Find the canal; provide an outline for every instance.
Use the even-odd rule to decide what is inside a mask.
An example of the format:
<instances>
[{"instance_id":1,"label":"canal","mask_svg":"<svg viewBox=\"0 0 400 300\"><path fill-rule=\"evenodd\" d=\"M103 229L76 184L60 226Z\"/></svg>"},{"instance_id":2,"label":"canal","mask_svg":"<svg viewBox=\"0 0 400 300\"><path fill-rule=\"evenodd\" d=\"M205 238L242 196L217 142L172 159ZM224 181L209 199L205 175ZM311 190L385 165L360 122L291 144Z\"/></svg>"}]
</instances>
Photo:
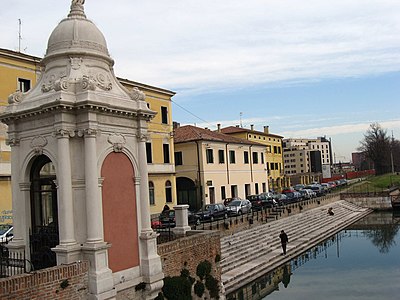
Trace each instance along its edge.
<instances>
[{"instance_id":1,"label":"canal","mask_svg":"<svg viewBox=\"0 0 400 300\"><path fill-rule=\"evenodd\" d=\"M271 300L299 300L322 299L327 300L340 299L353 300L400 299L400 216L391 212L379 212L370 215L338 233L271 272L263 275L251 283L228 295L227 300L256 300L260 299Z\"/></svg>"}]
</instances>

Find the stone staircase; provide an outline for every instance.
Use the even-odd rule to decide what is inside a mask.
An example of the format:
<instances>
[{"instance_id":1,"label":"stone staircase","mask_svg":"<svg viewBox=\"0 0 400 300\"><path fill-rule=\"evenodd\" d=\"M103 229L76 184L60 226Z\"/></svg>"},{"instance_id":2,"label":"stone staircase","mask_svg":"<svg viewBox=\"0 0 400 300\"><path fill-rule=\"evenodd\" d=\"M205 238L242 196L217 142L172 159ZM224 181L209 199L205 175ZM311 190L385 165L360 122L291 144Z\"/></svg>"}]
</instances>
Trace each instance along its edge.
<instances>
[{"instance_id":1,"label":"stone staircase","mask_svg":"<svg viewBox=\"0 0 400 300\"><path fill-rule=\"evenodd\" d=\"M225 290L225 295L233 291L257 278L264 273L270 271L341 230L371 212L371 210L359 207L343 200L303 212L295 215L270 222L266 224L245 230L226 236L221 239L221 256L222 280ZM289 240L287 247L287 255L283 257L280 242L279 235L282 228L288 234ZM328 207L332 207L335 215L330 217L327 213Z\"/></svg>"}]
</instances>

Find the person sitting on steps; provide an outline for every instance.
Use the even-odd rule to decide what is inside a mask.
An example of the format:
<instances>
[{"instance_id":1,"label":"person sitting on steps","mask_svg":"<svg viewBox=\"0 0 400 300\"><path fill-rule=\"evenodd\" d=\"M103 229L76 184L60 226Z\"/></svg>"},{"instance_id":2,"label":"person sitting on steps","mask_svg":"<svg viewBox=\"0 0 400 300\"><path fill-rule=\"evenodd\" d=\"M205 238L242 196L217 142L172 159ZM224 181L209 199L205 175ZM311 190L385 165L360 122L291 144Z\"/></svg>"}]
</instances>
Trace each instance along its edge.
<instances>
[{"instance_id":1,"label":"person sitting on steps","mask_svg":"<svg viewBox=\"0 0 400 300\"><path fill-rule=\"evenodd\" d=\"M331 216L335 215L334 214L332 207L331 206L328 210L327 214Z\"/></svg>"}]
</instances>

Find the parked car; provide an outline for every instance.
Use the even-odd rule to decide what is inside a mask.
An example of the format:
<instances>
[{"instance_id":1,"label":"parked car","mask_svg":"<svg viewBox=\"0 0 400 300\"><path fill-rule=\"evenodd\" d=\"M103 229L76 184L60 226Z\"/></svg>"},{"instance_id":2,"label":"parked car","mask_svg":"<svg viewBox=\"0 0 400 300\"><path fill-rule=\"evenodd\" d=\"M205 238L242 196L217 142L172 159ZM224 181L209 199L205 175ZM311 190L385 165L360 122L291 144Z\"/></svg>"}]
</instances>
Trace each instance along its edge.
<instances>
[{"instance_id":1,"label":"parked car","mask_svg":"<svg viewBox=\"0 0 400 300\"><path fill-rule=\"evenodd\" d=\"M302 200L302 197L300 193L296 191L292 192L288 192L284 194L287 196L287 202L290 203L294 203L299 201Z\"/></svg>"},{"instance_id":2,"label":"parked car","mask_svg":"<svg viewBox=\"0 0 400 300\"><path fill-rule=\"evenodd\" d=\"M277 206L277 203L275 199L274 198L274 194L270 192L264 192L266 193L262 193L259 195L262 202L263 207L268 207L268 208L272 207Z\"/></svg>"},{"instance_id":3,"label":"parked car","mask_svg":"<svg viewBox=\"0 0 400 300\"><path fill-rule=\"evenodd\" d=\"M247 200L251 201L252 209L258 210L261 210L263 207L263 197L259 195L249 195L248 197L247 195Z\"/></svg>"},{"instance_id":4,"label":"parked car","mask_svg":"<svg viewBox=\"0 0 400 300\"><path fill-rule=\"evenodd\" d=\"M0 225L0 243L7 242L13 239L13 226L11 225Z\"/></svg>"},{"instance_id":5,"label":"parked car","mask_svg":"<svg viewBox=\"0 0 400 300\"><path fill-rule=\"evenodd\" d=\"M231 202L235 200L241 200L241 199L237 197L232 197L234 198L228 198L224 199L223 205L224 204L226 206Z\"/></svg>"},{"instance_id":6,"label":"parked car","mask_svg":"<svg viewBox=\"0 0 400 300\"><path fill-rule=\"evenodd\" d=\"M288 199L286 195L281 193L276 193L278 194L274 194L274 199L277 203L277 205L282 206L287 204Z\"/></svg>"},{"instance_id":7,"label":"parked car","mask_svg":"<svg viewBox=\"0 0 400 300\"><path fill-rule=\"evenodd\" d=\"M303 184L297 184L294 186L294 190L295 190L299 192L301 190L305 188L305 185Z\"/></svg>"},{"instance_id":8,"label":"parked car","mask_svg":"<svg viewBox=\"0 0 400 300\"><path fill-rule=\"evenodd\" d=\"M322 196L326 194L326 192L322 186L318 184L314 184L306 186L307 189L309 189L313 190L316 194L317 197Z\"/></svg>"},{"instance_id":9,"label":"parked car","mask_svg":"<svg viewBox=\"0 0 400 300\"><path fill-rule=\"evenodd\" d=\"M215 204L208 204L206 205L199 211L195 214L200 218L200 221L205 221L209 220L210 221L214 221L215 219L224 218L224 219L228 217L228 211L223 203L217 203Z\"/></svg>"},{"instance_id":10,"label":"parked car","mask_svg":"<svg viewBox=\"0 0 400 300\"><path fill-rule=\"evenodd\" d=\"M310 199L316 197L316 194L313 190L309 189L305 189L307 188L303 189L299 191L303 198L304 199Z\"/></svg>"},{"instance_id":11,"label":"parked car","mask_svg":"<svg viewBox=\"0 0 400 300\"><path fill-rule=\"evenodd\" d=\"M252 208L252 205L250 201L246 199L236 199L229 203L226 208L227 208L229 214L240 215L245 214L251 212Z\"/></svg>"},{"instance_id":12,"label":"parked car","mask_svg":"<svg viewBox=\"0 0 400 300\"><path fill-rule=\"evenodd\" d=\"M159 215L158 219L153 220L152 223L152 228L172 228L176 226L176 223L175 210L165 210ZM188 224L191 225L199 225L200 223L200 219L197 215L192 213L193 212L188 211Z\"/></svg>"},{"instance_id":13,"label":"parked car","mask_svg":"<svg viewBox=\"0 0 400 300\"><path fill-rule=\"evenodd\" d=\"M282 189L282 193L284 194L293 192L296 190L292 187L285 187Z\"/></svg>"}]
</instances>

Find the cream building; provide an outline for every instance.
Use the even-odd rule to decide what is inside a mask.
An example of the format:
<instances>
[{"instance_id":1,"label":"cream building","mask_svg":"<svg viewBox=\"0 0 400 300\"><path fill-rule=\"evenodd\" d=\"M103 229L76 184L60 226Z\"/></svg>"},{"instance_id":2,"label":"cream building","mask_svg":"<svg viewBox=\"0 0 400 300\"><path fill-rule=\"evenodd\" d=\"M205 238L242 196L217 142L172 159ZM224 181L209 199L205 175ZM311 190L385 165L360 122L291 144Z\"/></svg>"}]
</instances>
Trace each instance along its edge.
<instances>
[{"instance_id":1,"label":"cream building","mask_svg":"<svg viewBox=\"0 0 400 300\"><path fill-rule=\"evenodd\" d=\"M225 198L237 197L244 198L248 195L261 193L267 191L268 183L267 173L265 167L265 146L261 144L193 126L188 125L183 127L177 126L174 132L175 144L175 156L178 204L189 204L191 209L195 210L200 208L202 204L222 202Z\"/></svg>"}]
</instances>

